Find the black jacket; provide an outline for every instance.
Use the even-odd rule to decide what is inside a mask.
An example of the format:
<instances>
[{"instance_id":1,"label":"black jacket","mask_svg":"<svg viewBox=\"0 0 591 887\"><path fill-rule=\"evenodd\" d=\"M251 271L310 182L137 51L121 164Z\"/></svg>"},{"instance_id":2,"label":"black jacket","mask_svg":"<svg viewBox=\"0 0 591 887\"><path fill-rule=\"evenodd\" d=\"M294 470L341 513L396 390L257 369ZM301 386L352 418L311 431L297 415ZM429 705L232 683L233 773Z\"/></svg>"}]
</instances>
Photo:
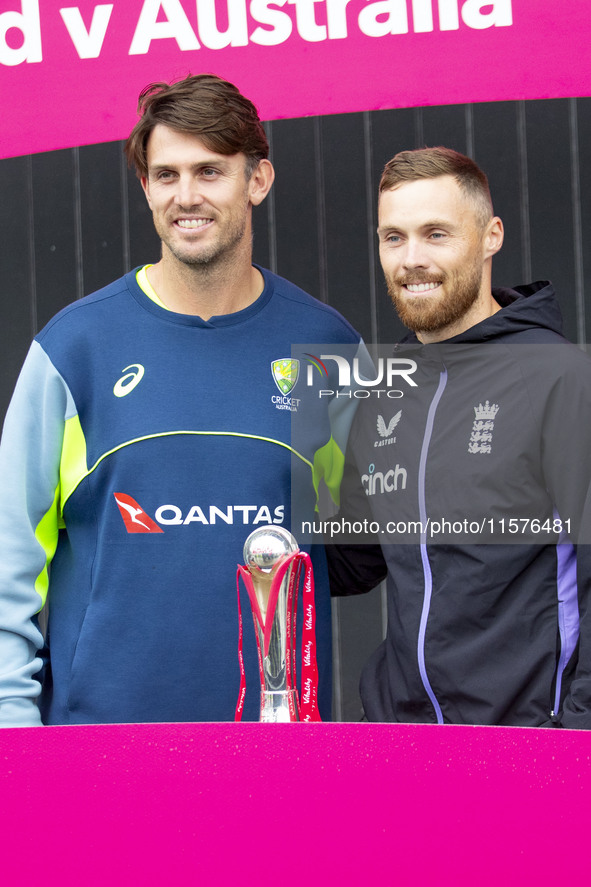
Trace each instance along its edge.
<instances>
[{"instance_id":1,"label":"black jacket","mask_svg":"<svg viewBox=\"0 0 591 887\"><path fill-rule=\"evenodd\" d=\"M560 314L551 285L538 283L517 289L493 291L503 309L461 335L439 344L423 346L411 335L395 352L416 362L415 387L407 387L397 399L373 396L361 400L351 434L340 518L352 530L340 545L328 547L332 594L366 592L388 574L388 635L363 670L361 696L369 720L381 721L538 726L591 727L591 634L588 610L591 576L587 543L591 542L588 493L591 476L591 360L562 337ZM360 517L371 520L372 539L359 537Z\"/></svg>"}]
</instances>

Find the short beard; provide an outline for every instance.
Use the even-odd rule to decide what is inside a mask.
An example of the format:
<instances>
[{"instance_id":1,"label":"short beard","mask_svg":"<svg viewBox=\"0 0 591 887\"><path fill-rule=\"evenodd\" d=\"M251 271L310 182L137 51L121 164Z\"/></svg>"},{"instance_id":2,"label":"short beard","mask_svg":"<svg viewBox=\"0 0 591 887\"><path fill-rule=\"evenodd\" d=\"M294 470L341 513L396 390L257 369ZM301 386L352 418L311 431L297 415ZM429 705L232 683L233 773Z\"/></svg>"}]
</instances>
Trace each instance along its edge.
<instances>
[{"instance_id":1,"label":"short beard","mask_svg":"<svg viewBox=\"0 0 591 887\"><path fill-rule=\"evenodd\" d=\"M208 212L215 221L221 222L224 226L219 239L205 247L200 251L194 252L189 245L188 249L170 237L166 219L161 222L158 216L154 216L154 222L156 230L162 242L177 261L192 269L206 271L215 271L219 266L230 265L234 264L236 253L243 247L248 221L248 208L249 204L248 189L246 182L243 197L243 204L234 208L231 218L227 218L206 206L184 208L180 206L176 207L175 211L185 211L190 214L195 211ZM252 248L252 238L248 244Z\"/></svg>"},{"instance_id":2,"label":"short beard","mask_svg":"<svg viewBox=\"0 0 591 887\"><path fill-rule=\"evenodd\" d=\"M467 313L477 300L480 294L483 270L481 265L476 265L460 274L434 276L426 273L417 272L395 280L386 278L388 292L401 321L407 328L415 332L436 332L456 323ZM420 296L416 298L402 293L402 287L410 283L429 283L439 282L448 289L444 296Z\"/></svg>"},{"instance_id":3,"label":"short beard","mask_svg":"<svg viewBox=\"0 0 591 887\"><path fill-rule=\"evenodd\" d=\"M229 258L234 256L236 248L242 243L246 230L246 218L242 224L234 227L226 233L226 237L223 241L211 244L208 249L196 254L188 250L186 252L181 249L173 248L168 244L170 251L178 261L192 268L204 268L213 269L219 264L224 264Z\"/></svg>"}]
</instances>

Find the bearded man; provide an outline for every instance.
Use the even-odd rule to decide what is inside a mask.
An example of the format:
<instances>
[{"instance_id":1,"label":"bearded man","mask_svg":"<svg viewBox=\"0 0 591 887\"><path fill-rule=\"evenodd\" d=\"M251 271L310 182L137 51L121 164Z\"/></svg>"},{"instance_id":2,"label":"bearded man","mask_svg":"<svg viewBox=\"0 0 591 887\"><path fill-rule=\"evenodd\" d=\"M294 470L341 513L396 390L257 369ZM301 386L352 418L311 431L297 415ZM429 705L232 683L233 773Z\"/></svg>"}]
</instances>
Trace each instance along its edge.
<instances>
[{"instance_id":1,"label":"bearded man","mask_svg":"<svg viewBox=\"0 0 591 887\"><path fill-rule=\"evenodd\" d=\"M341 544L328 548L332 594L367 592L387 576L388 614L386 637L362 672L361 697L368 720L379 721L591 728L589 511L591 464L591 360L562 337L559 307L550 282L541 282L509 289L491 287L492 259L503 243L503 222L494 215L486 176L471 159L443 147L401 152L386 165L380 184L378 237L381 261L391 299L403 323L412 331L393 353L412 370L411 384L397 391L366 388L350 436L341 509L333 525L342 527ZM370 527L373 537L361 538L354 527Z\"/></svg>"}]
</instances>

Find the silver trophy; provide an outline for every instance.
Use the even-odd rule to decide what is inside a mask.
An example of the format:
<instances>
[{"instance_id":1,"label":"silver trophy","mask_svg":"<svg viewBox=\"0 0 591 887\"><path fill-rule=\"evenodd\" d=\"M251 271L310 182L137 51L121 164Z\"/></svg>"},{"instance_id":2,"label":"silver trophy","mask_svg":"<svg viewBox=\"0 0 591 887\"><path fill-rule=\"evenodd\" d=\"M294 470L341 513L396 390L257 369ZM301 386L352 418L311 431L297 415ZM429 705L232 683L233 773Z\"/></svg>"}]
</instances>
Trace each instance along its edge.
<instances>
[{"instance_id":1,"label":"silver trophy","mask_svg":"<svg viewBox=\"0 0 591 887\"><path fill-rule=\"evenodd\" d=\"M238 566L238 576L242 577L249 596L256 633L261 683L261 696L260 721L277 723L304 720L319 720L316 704L316 690L317 678L315 653L313 583L311 563L308 555L300 551L296 541L290 532L279 526L266 526L255 529L246 539L243 552L245 566ZM301 707L296 688L296 620L298 589L302 565L305 567L304 606L308 615L303 629L306 639L306 650L303 659L303 681L305 676L305 706ZM242 691L239 708L243 698Z\"/></svg>"}]
</instances>

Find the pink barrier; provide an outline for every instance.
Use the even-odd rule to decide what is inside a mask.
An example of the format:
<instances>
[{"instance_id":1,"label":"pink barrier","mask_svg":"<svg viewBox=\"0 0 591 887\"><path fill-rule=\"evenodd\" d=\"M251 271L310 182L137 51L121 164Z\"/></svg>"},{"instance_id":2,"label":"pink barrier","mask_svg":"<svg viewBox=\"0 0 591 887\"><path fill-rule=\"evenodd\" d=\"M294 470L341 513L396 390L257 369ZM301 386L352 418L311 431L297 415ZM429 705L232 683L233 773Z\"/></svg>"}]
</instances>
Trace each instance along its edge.
<instances>
[{"instance_id":1,"label":"pink barrier","mask_svg":"<svg viewBox=\"0 0 591 887\"><path fill-rule=\"evenodd\" d=\"M137 94L149 81L178 78L190 73L213 72L234 81L257 104L264 119L426 105L588 95L591 91L591 22L587 0L281 0L114 0L110 3L80 0L72 7L59 0L0 0L0 75L3 95L0 157L125 138L134 123Z\"/></svg>"},{"instance_id":2,"label":"pink barrier","mask_svg":"<svg viewBox=\"0 0 591 887\"><path fill-rule=\"evenodd\" d=\"M591 733L542 729L328 724L269 725L251 724L164 724L0 730L0 824L3 884L105 885L230 884L390 885L476 885L585 884L589 875L588 838L591 821Z\"/></svg>"}]
</instances>

